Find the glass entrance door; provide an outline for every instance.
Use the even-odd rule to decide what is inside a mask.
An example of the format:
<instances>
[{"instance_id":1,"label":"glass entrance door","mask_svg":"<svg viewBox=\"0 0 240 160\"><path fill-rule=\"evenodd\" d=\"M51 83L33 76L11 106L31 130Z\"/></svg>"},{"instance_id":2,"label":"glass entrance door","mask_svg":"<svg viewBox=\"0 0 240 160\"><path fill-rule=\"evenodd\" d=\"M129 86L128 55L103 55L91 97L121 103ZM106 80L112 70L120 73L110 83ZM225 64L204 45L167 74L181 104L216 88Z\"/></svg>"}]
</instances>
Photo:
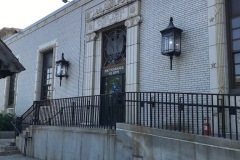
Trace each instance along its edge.
<instances>
[{"instance_id":1,"label":"glass entrance door","mask_svg":"<svg viewBox=\"0 0 240 160\"><path fill-rule=\"evenodd\" d=\"M116 122L124 122L125 111L124 94L123 92L125 91L125 74L122 74L120 75L111 76L107 77L103 77L102 82L101 108L100 109L100 124L103 125L112 125L112 126L116 124Z\"/></svg>"},{"instance_id":2,"label":"glass entrance door","mask_svg":"<svg viewBox=\"0 0 240 160\"><path fill-rule=\"evenodd\" d=\"M121 93L125 91L125 73L124 75L120 75L105 77L103 78L102 89L102 94L106 94Z\"/></svg>"}]
</instances>

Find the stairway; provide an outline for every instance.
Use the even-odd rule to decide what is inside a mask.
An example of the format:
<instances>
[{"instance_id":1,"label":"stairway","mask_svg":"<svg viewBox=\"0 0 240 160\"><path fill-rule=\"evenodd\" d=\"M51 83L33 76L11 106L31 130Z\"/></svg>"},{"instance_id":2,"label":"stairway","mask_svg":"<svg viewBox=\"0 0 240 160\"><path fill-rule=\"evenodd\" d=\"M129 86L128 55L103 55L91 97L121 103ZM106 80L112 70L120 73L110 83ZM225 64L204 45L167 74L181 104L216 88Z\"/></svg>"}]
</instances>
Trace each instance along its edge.
<instances>
[{"instance_id":1,"label":"stairway","mask_svg":"<svg viewBox=\"0 0 240 160\"><path fill-rule=\"evenodd\" d=\"M20 152L17 147L15 141L15 139L0 139L0 156L3 156L16 154L20 154Z\"/></svg>"}]
</instances>

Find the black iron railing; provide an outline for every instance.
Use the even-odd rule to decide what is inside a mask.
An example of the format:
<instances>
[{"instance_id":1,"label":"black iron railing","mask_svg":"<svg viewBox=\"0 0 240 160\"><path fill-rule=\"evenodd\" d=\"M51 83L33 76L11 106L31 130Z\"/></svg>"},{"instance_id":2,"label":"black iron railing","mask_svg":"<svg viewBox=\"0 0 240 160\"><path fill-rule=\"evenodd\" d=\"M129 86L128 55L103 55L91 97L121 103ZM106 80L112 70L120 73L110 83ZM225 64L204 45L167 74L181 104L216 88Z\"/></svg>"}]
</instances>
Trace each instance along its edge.
<instances>
[{"instance_id":1,"label":"black iron railing","mask_svg":"<svg viewBox=\"0 0 240 160\"><path fill-rule=\"evenodd\" d=\"M32 107L20 118L22 122L22 128L27 125L45 125L56 126L77 127L100 128L114 129L117 122L124 122L125 117L124 98L124 94L112 94L110 95L106 95L90 96L69 98L59 99L54 99L42 101L35 101Z\"/></svg>"},{"instance_id":2,"label":"black iron railing","mask_svg":"<svg viewBox=\"0 0 240 160\"><path fill-rule=\"evenodd\" d=\"M240 95L216 94L181 93L151 92L135 92L131 93L126 93L80 97L48 100L44 101L35 101L31 108L20 118L23 128L30 124L37 125L43 125L77 127L100 128L114 129L116 127L116 123L124 123L148 127L177 131L194 134L198 134L216 137L220 137L238 140L239 139L240 115Z\"/></svg>"},{"instance_id":3,"label":"black iron railing","mask_svg":"<svg viewBox=\"0 0 240 160\"><path fill-rule=\"evenodd\" d=\"M33 124L34 119L36 112L35 113L36 105L38 103L34 102L32 106L20 117L17 117L16 120L15 125L19 132L23 132L21 131L24 130L30 125ZM18 132L17 135L19 134Z\"/></svg>"},{"instance_id":4,"label":"black iron railing","mask_svg":"<svg viewBox=\"0 0 240 160\"><path fill-rule=\"evenodd\" d=\"M199 134L216 137L220 137L238 140L239 139L240 115L240 95L214 94L181 93L151 92L144 93L126 93L126 121L125 123L143 126L157 128L184 132L194 134Z\"/></svg>"}]
</instances>

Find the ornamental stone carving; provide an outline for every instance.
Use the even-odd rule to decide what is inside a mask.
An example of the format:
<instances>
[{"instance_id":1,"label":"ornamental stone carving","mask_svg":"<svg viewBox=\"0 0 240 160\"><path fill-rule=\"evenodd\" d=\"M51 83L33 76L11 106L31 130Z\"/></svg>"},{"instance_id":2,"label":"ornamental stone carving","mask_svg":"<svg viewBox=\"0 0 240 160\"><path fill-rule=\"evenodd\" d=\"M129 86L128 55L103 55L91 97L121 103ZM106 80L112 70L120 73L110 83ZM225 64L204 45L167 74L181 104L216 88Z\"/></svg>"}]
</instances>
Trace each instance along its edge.
<instances>
[{"instance_id":1,"label":"ornamental stone carving","mask_svg":"<svg viewBox=\"0 0 240 160\"><path fill-rule=\"evenodd\" d=\"M215 18L217 15L221 15L222 13L222 5L220 4L216 4L215 7Z\"/></svg>"},{"instance_id":2,"label":"ornamental stone carving","mask_svg":"<svg viewBox=\"0 0 240 160\"><path fill-rule=\"evenodd\" d=\"M87 20L88 18L86 25L86 30L87 34L94 32L101 29L119 22L121 22L136 16L140 15L140 1L138 0L136 0L132 2L132 0L107 0L109 1L105 1L102 5L106 5L103 8L99 7L96 8L94 14L91 12L87 12L86 15ZM111 12L107 12L109 13L104 12L107 11L104 9L109 9L109 7L111 8ZM101 12L104 13L106 13L107 14L97 14ZM131 22L133 25L138 22ZM95 16L93 20L93 15L97 15L99 16ZM132 20L136 21L139 20L137 19L139 18L135 19ZM126 5L121 5L121 4L125 4Z\"/></svg>"},{"instance_id":3,"label":"ornamental stone carving","mask_svg":"<svg viewBox=\"0 0 240 160\"><path fill-rule=\"evenodd\" d=\"M87 29L88 33L93 32L93 22L89 22L88 24L87 22Z\"/></svg>"},{"instance_id":4,"label":"ornamental stone carving","mask_svg":"<svg viewBox=\"0 0 240 160\"><path fill-rule=\"evenodd\" d=\"M135 6L131 6L130 9L130 14L131 14L135 13L136 9Z\"/></svg>"},{"instance_id":5,"label":"ornamental stone carving","mask_svg":"<svg viewBox=\"0 0 240 160\"><path fill-rule=\"evenodd\" d=\"M137 17L134 17L125 21L125 26L128 28L138 25L141 21L141 17L139 16L135 16Z\"/></svg>"},{"instance_id":6,"label":"ornamental stone carving","mask_svg":"<svg viewBox=\"0 0 240 160\"><path fill-rule=\"evenodd\" d=\"M93 41L97 39L98 37L98 35L94 32L92 33L87 35L86 38L87 42Z\"/></svg>"},{"instance_id":7,"label":"ornamental stone carving","mask_svg":"<svg viewBox=\"0 0 240 160\"><path fill-rule=\"evenodd\" d=\"M88 21L96 18L103 15L108 13L112 11L122 7L125 6L125 5L133 2L137 0L107 0L101 4L98 5L94 10L90 11L89 10L86 14L86 18Z\"/></svg>"}]
</instances>

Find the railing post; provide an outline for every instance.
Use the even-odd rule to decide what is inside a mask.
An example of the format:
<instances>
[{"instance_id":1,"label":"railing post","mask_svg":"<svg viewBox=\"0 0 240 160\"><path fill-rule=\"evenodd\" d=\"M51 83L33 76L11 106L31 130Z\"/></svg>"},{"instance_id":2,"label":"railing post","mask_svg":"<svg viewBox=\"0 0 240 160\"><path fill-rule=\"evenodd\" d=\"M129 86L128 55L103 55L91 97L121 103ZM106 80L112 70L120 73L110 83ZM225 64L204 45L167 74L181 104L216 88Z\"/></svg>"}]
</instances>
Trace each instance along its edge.
<instances>
[{"instance_id":1,"label":"railing post","mask_svg":"<svg viewBox=\"0 0 240 160\"><path fill-rule=\"evenodd\" d=\"M91 103L91 109L90 120L91 126L94 126L95 124L94 118L95 108L95 96L92 96Z\"/></svg>"},{"instance_id":2,"label":"railing post","mask_svg":"<svg viewBox=\"0 0 240 160\"><path fill-rule=\"evenodd\" d=\"M150 96L150 127L152 127L152 120L153 122L152 113L152 108L151 95ZM167 118L167 115L166 116Z\"/></svg>"},{"instance_id":3,"label":"railing post","mask_svg":"<svg viewBox=\"0 0 240 160\"><path fill-rule=\"evenodd\" d=\"M181 121L182 117L182 110L184 113L184 106L183 97L179 97L179 104L178 108L179 116L179 131L182 131L182 125L181 127L182 119ZM183 122L184 124L184 121Z\"/></svg>"},{"instance_id":4,"label":"railing post","mask_svg":"<svg viewBox=\"0 0 240 160\"><path fill-rule=\"evenodd\" d=\"M108 97L108 101L107 104L108 102L108 107L109 115L110 115L108 119L108 126L111 130L112 129L113 117L112 119L113 115L113 109L114 111L113 104L114 94L110 94L106 97Z\"/></svg>"},{"instance_id":5,"label":"railing post","mask_svg":"<svg viewBox=\"0 0 240 160\"><path fill-rule=\"evenodd\" d=\"M87 127L90 122L90 118L89 120L90 114L90 101L91 100L87 99L87 106L86 115L85 119L86 117L85 123L86 121L86 125Z\"/></svg>"},{"instance_id":6,"label":"railing post","mask_svg":"<svg viewBox=\"0 0 240 160\"><path fill-rule=\"evenodd\" d=\"M39 113L40 107L39 102L35 101L34 100L33 109L34 111L33 116L34 120L33 121L33 125L38 125L39 123L39 117L40 111Z\"/></svg>"},{"instance_id":7,"label":"railing post","mask_svg":"<svg viewBox=\"0 0 240 160\"><path fill-rule=\"evenodd\" d=\"M75 102L72 102L71 111L71 125L74 125L75 119Z\"/></svg>"},{"instance_id":8,"label":"railing post","mask_svg":"<svg viewBox=\"0 0 240 160\"><path fill-rule=\"evenodd\" d=\"M219 95L218 98L218 137L222 137L221 136L225 138L226 138L226 131L225 126L226 128L225 123L225 110L224 105L225 107L224 102L224 97L222 97L222 94L219 99Z\"/></svg>"},{"instance_id":9,"label":"railing post","mask_svg":"<svg viewBox=\"0 0 240 160\"><path fill-rule=\"evenodd\" d=\"M48 118L48 123L50 127L51 125L51 118Z\"/></svg>"},{"instance_id":10,"label":"railing post","mask_svg":"<svg viewBox=\"0 0 240 160\"><path fill-rule=\"evenodd\" d=\"M60 125L63 126L63 107L61 107L60 116Z\"/></svg>"},{"instance_id":11,"label":"railing post","mask_svg":"<svg viewBox=\"0 0 240 160\"><path fill-rule=\"evenodd\" d=\"M225 126L226 128L225 123L225 115L226 117L225 113L225 109L223 105L222 110L222 134L225 139L226 137L226 129Z\"/></svg>"}]
</instances>

